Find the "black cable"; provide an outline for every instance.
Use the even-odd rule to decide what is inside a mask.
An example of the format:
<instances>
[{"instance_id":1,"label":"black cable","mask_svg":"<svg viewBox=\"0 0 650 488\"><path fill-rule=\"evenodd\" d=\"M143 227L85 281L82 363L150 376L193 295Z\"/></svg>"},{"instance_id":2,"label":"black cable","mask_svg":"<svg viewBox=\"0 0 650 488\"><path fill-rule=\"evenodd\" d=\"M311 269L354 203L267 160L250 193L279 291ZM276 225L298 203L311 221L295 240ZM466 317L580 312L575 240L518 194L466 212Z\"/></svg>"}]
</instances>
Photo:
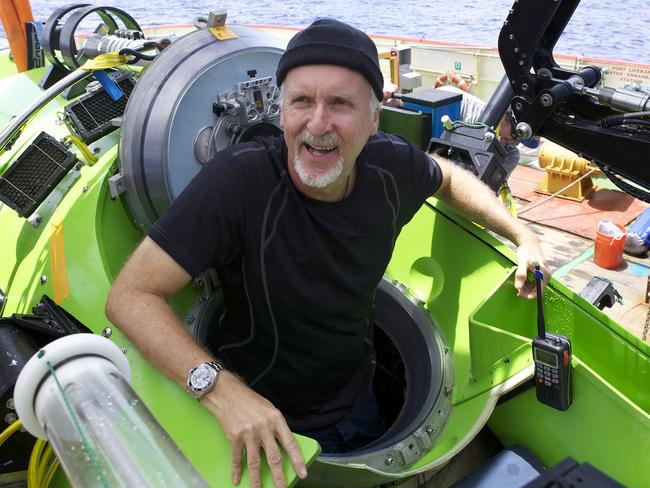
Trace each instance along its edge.
<instances>
[{"instance_id":1,"label":"black cable","mask_svg":"<svg viewBox=\"0 0 650 488\"><path fill-rule=\"evenodd\" d=\"M140 60L149 61L153 61L156 57L156 55L147 55L135 50L128 48L124 48L118 52L121 55L126 55L133 56L134 59L130 59L127 64L133 64Z\"/></svg>"},{"instance_id":2,"label":"black cable","mask_svg":"<svg viewBox=\"0 0 650 488\"><path fill-rule=\"evenodd\" d=\"M623 123L620 125L633 125L650 126L650 120L642 119L624 119Z\"/></svg>"},{"instance_id":3,"label":"black cable","mask_svg":"<svg viewBox=\"0 0 650 488\"><path fill-rule=\"evenodd\" d=\"M650 117L650 111L644 111L642 112L637 112L627 113L622 116L625 118L631 118L646 117Z\"/></svg>"},{"instance_id":4,"label":"black cable","mask_svg":"<svg viewBox=\"0 0 650 488\"><path fill-rule=\"evenodd\" d=\"M650 125L650 121L642 118L633 118L629 116L634 114L617 114L617 115L608 116L603 119L599 120L596 125L604 128L613 127L623 125L629 125L633 124L640 125ZM634 113L639 117L642 117L643 112Z\"/></svg>"},{"instance_id":5,"label":"black cable","mask_svg":"<svg viewBox=\"0 0 650 488\"><path fill-rule=\"evenodd\" d=\"M599 164L596 160L596 163L606 176L619 188L633 197L650 204L650 193L644 190L632 185L627 183L620 178L618 176L609 166Z\"/></svg>"},{"instance_id":6,"label":"black cable","mask_svg":"<svg viewBox=\"0 0 650 488\"><path fill-rule=\"evenodd\" d=\"M605 128L614 126L622 124L624 119L622 114L618 114L616 115L612 115L604 118L596 122L597 126Z\"/></svg>"}]
</instances>

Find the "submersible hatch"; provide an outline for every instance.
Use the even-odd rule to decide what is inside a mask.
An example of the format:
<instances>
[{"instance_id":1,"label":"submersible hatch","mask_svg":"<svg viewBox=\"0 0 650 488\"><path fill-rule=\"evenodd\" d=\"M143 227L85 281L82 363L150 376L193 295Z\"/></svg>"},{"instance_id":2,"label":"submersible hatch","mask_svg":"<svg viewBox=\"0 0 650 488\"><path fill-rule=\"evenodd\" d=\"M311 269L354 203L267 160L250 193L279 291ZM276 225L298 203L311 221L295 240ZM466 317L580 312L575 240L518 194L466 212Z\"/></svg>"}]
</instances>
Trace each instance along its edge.
<instances>
[{"instance_id":1,"label":"submersible hatch","mask_svg":"<svg viewBox=\"0 0 650 488\"><path fill-rule=\"evenodd\" d=\"M207 27L222 26L226 16L212 15L197 26L204 27L183 37L164 50L143 74L135 86L123 116L119 157L120 173L113 178L113 191L124 198L137 225L145 232L217 151L260 134L281 134L279 127L280 94L275 79L277 65L283 52L283 44L258 29L230 24L221 40ZM438 329L426 309L393 280L385 278L378 288L376 298L375 344L378 354L378 367L375 379L381 409L390 426L381 437L358 451L341 454L323 453L310 470L309 478L304 484L312 486L369 486L404 477L406 471L431 449L450 415L454 376L451 356ZM214 351L217 347L212 342L211 331L223 310L222 295L216 272L210 269L193 282L199 294L187 316L186 325L198 341Z\"/></svg>"},{"instance_id":2,"label":"submersible hatch","mask_svg":"<svg viewBox=\"0 0 650 488\"><path fill-rule=\"evenodd\" d=\"M120 147L120 174L116 179L122 180L118 186L126 189L125 198L137 224L146 231L214 154L232 144L266 133L279 133L279 92L274 81L276 68L283 51L282 43L257 29L234 25L224 28L225 14L212 15L206 20L202 20L201 28L172 43L143 74L133 91L123 117ZM220 27L225 34L219 40L212 31Z\"/></svg>"}]
</instances>

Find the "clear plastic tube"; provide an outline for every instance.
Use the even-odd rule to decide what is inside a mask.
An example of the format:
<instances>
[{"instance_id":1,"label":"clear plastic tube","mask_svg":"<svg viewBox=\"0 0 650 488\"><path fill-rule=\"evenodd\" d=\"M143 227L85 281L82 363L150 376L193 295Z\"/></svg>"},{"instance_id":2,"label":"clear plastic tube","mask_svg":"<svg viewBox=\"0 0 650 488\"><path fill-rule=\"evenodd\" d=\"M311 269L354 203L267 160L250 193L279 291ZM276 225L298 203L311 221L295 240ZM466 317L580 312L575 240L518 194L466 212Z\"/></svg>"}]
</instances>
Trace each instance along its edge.
<instances>
[{"instance_id":1,"label":"clear plastic tube","mask_svg":"<svg viewBox=\"0 0 650 488\"><path fill-rule=\"evenodd\" d=\"M123 487L208 487L207 483L177 447L129 385L112 362L100 356L84 356L70 359L48 375L36 393L34 411L73 486L78 487L98 486Z\"/></svg>"}]
</instances>

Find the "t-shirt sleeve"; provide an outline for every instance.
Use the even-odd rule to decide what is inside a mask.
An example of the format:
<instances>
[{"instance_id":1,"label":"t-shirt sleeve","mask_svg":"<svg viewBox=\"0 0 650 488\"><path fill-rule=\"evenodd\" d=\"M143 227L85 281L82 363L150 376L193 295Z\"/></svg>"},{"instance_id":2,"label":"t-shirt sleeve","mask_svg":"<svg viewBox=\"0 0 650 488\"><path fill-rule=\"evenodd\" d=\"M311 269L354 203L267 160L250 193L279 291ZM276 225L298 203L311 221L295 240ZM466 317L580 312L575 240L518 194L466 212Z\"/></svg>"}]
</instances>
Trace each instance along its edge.
<instances>
[{"instance_id":1,"label":"t-shirt sleeve","mask_svg":"<svg viewBox=\"0 0 650 488\"><path fill-rule=\"evenodd\" d=\"M416 146L408 144L408 152L404 157L404 161L410 162L407 166L410 170L408 176L405 180L405 187L400 192L403 196L403 203L407 222L422 205L426 199L434 194L438 189L442 182L442 172L437 162Z\"/></svg>"},{"instance_id":2,"label":"t-shirt sleeve","mask_svg":"<svg viewBox=\"0 0 650 488\"><path fill-rule=\"evenodd\" d=\"M241 176L238 170L235 158L228 152L221 152L214 159L207 163L150 229L148 235L153 240L194 278L210 266L224 267L242 252L243 228L246 213L244 193L242 189Z\"/></svg>"}]
</instances>

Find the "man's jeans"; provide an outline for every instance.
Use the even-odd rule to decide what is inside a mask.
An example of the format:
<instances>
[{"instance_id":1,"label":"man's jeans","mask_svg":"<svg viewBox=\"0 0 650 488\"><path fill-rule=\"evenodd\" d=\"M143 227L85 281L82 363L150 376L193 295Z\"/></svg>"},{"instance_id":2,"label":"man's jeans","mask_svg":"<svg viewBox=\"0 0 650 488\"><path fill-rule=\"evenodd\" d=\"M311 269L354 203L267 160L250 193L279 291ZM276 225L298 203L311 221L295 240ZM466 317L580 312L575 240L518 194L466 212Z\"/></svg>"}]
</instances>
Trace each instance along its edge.
<instances>
[{"instance_id":1,"label":"man's jeans","mask_svg":"<svg viewBox=\"0 0 650 488\"><path fill-rule=\"evenodd\" d=\"M316 439L321 446L323 453L343 453L359 449L378 438L385 430L384 424L380 414L378 403L372 385L368 392L359 402L352 412L334 425L311 431L305 431L300 434Z\"/></svg>"}]
</instances>

